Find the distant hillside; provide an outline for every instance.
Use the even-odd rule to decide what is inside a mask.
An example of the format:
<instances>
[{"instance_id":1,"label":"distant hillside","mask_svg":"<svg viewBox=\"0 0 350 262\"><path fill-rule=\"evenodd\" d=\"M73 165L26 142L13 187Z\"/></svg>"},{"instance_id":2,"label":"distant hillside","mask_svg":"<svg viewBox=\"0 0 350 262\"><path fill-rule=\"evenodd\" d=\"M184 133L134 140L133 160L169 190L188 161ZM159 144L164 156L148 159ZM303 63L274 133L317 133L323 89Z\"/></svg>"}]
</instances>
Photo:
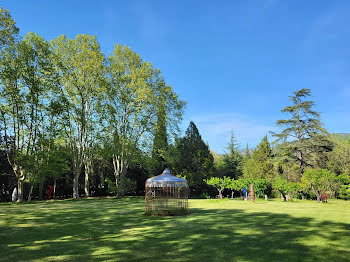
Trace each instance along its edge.
<instances>
[{"instance_id":1,"label":"distant hillside","mask_svg":"<svg viewBox=\"0 0 350 262\"><path fill-rule=\"evenodd\" d=\"M348 139L350 139L350 133L334 133L334 134L342 137Z\"/></svg>"}]
</instances>

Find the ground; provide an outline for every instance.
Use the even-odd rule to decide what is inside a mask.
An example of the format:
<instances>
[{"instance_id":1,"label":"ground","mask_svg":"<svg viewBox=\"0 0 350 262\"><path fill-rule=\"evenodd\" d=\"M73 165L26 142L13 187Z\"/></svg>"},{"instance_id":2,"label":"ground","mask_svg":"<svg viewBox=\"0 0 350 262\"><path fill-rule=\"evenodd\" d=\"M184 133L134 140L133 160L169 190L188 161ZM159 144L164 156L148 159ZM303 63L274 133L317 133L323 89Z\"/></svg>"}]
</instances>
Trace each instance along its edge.
<instances>
[{"instance_id":1,"label":"ground","mask_svg":"<svg viewBox=\"0 0 350 262\"><path fill-rule=\"evenodd\" d=\"M29 204L16 204L4 203L0 204L0 261L187 261L192 262L203 261L350 261L350 201L330 200L328 204L307 201L283 202L278 199L270 201L259 200L254 203L238 200L189 200L190 215L178 217L149 217L144 215L144 198L132 198L116 199L105 199L67 200L36 202Z\"/></svg>"}]
</instances>

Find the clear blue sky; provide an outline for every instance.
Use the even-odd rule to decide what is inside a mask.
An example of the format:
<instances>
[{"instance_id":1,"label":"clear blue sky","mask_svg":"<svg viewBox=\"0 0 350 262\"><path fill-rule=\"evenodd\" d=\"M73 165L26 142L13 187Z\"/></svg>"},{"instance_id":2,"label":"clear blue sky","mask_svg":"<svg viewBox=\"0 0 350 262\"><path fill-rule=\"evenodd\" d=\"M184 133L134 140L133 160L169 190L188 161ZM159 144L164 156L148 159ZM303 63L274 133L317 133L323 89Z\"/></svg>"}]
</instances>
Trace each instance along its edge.
<instances>
[{"instance_id":1,"label":"clear blue sky","mask_svg":"<svg viewBox=\"0 0 350 262\"><path fill-rule=\"evenodd\" d=\"M188 104L182 125L184 131L191 119L195 122L204 139L215 151L222 153L229 139L232 128L243 148L248 143L253 148L268 131L275 129L275 121L283 116L279 110L288 103L288 95L299 88L311 88L318 109L322 114L322 120L330 132L350 132L350 1L280 1L276 0L238 1L103 1L47 1L8 1L0 0L0 5L10 10L23 35L31 30L49 40L63 33L73 38L78 33L96 34L104 52L108 54L116 43L126 44L155 66L161 69L167 81Z\"/></svg>"}]
</instances>

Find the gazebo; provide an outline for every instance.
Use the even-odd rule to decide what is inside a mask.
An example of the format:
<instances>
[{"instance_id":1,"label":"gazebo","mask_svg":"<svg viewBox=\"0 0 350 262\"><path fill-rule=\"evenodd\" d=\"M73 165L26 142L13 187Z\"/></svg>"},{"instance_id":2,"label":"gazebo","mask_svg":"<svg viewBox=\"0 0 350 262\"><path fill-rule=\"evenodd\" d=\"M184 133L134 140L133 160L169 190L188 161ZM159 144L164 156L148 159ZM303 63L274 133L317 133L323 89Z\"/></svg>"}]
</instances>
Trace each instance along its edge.
<instances>
[{"instance_id":1,"label":"gazebo","mask_svg":"<svg viewBox=\"0 0 350 262\"><path fill-rule=\"evenodd\" d=\"M175 215L183 215L189 213L188 204L188 195L189 191L187 182L185 179L177 177L171 174L169 170L165 169L162 174L151 178L147 179L145 185L145 211L146 215L158 216Z\"/></svg>"}]
</instances>

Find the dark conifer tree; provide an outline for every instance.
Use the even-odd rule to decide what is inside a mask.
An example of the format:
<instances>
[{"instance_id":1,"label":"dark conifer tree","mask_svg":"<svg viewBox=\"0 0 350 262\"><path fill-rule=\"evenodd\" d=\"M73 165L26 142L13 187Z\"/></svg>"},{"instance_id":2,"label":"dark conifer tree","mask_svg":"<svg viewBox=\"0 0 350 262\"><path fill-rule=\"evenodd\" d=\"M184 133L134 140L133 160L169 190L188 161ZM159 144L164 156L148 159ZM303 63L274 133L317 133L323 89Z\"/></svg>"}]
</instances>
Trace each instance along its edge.
<instances>
[{"instance_id":1,"label":"dark conifer tree","mask_svg":"<svg viewBox=\"0 0 350 262\"><path fill-rule=\"evenodd\" d=\"M166 123L166 115L164 102L159 105L159 109L157 115L157 124L154 137L152 153L152 171L153 175L158 175L162 173L165 168L167 168L167 163L165 157L166 152L168 148L168 143Z\"/></svg>"},{"instance_id":2,"label":"dark conifer tree","mask_svg":"<svg viewBox=\"0 0 350 262\"><path fill-rule=\"evenodd\" d=\"M203 141L201 136L195 124L191 121L184 137L178 140L176 146L179 153L179 157L178 161L177 166L178 173L185 176L189 183L189 186L195 191L199 192L206 186L203 180L210 177L213 173L214 169L214 159L211 153L207 144Z\"/></svg>"}]
</instances>

